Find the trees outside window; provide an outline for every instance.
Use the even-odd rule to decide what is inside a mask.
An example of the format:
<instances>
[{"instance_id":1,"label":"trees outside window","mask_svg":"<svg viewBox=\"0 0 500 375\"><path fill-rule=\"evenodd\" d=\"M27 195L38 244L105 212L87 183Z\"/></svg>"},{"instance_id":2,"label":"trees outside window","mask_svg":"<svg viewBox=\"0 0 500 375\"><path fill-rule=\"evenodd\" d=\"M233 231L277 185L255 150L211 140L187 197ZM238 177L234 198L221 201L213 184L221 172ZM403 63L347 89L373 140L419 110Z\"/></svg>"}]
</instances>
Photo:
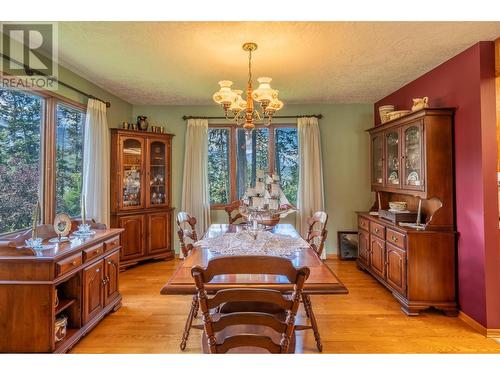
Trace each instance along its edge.
<instances>
[{"instance_id":1,"label":"trees outside window","mask_svg":"<svg viewBox=\"0 0 500 375\"><path fill-rule=\"evenodd\" d=\"M83 137L85 114L83 106L45 91L22 91L1 87L0 92L0 235L21 230L31 226L32 214L36 201L40 200L42 211L41 223L51 223L56 213L65 212L72 216L78 216L80 212L80 199L82 180L83 158Z\"/></svg>"},{"instance_id":2,"label":"trees outside window","mask_svg":"<svg viewBox=\"0 0 500 375\"><path fill-rule=\"evenodd\" d=\"M244 193L246 188L255 184L256 174L256 169L262 169L269 173L275 173L279 175L282 189L289 202L296 205L298 181L298 145L297 130L294 125L281 125L259 126L252 133L248 134L241 128L233 126L210 125L209 130L208 170L209 176L210 201L213 208L221 208L232 201L239 199Z\"/></svg>"},{"instance_id":3,"label":"trees outside window","mask_svg":"<svg viewBox=\"0 0 500 375\"><path fill-rule=\"evenodd\" d=\"M230 203L231 196L230 181L230 129L226 128L209 128L208 135L208 167L210 204L213 205L222 204L222 205Z\"/></svg>"},{"instance_id":4,"label":"trees outside window","mask_svg":"<svg viewBox=\"0 0 500 375\"><path fill-rule=\"evenodd\" d=\"M44 98L24 92L0 88L0 234L19 230L30 226L33 208L38 198L40 181L41 130L43 119Z\"/></svg>"},{"instance_id":5,"label":"trees outside window","mask_svg":"<svg viewBox=\"0 0 500 375\"><path fill-rule=\"evenodd\" d=\"M83 164L83 144L84 134L85 112L81 110L65 104L57 104L57 111L56 136L56 212L64 212L73 217L80 215L81 209L80 210Z\"/></svg>"}]
</instances>

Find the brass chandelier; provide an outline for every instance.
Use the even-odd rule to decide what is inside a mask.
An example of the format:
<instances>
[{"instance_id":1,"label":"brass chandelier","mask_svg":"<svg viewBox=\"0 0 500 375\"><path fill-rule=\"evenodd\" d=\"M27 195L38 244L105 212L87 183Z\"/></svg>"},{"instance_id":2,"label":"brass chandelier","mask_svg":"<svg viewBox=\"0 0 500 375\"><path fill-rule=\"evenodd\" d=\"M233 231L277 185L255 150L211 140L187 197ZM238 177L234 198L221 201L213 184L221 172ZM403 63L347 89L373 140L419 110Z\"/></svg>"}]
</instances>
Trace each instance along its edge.
<instances>
[{"instance_id":1,"label":"brass chandelier","mask_svg":"<svg viewBox=\"0 0 500 375\"><path fill-rule=\"evenodd\" d=\"M242 45L243 50L248 52L248 79L246 93L246 100L241 97L242 90L233 90L231 87L234 82L227 80L223 80L219 82L220 88L213 96L213 100L223 108L226 119L235 121L238 126L242 126L247 132L251 132L255 127L254 121L264 120L264 125L268 126L271 122L274 114L283 107L283 102L278 99L279 91L271 88L270 82L273 80L268 77L261 77L257 79L259 86L255 91L252 87L252 52L257 49L257 44L253 42L249 42ZM261 109L261 113L254 108L254 101L259 102Z\"/></svg>"}]
</instances>

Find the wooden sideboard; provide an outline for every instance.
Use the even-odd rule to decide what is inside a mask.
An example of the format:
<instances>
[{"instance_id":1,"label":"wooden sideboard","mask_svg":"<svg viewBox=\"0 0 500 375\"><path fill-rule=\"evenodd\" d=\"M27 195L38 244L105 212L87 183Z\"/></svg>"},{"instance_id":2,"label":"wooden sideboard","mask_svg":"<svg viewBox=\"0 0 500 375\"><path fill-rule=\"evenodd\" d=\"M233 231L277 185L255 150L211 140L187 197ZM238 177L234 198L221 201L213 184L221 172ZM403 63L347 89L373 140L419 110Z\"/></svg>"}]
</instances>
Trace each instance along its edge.
<instances>
[{"instance_id":1,"label":"wooden sideboard","mask_svg":"<svg viewBox=\"0 0 500 375\"><path fill-rule=\"evenodd\" d=\"M427 225L424 230L411 229L364 212L358 213L359 253L357 263L360 268L367 271L388 288L402 305L403 311L409 315L418 315L419 311L432 307L440 309L449 315L457 315L455 267L456 269L456 229L454 211L453 134L454 108L427 108L369 129L371 150L371 188L378 196L371 210L376 212L379 208L387 210L391 201L405 201L409 211L417 211L420 202L421 212Z\"/></svg>"},{"instance_id":2,"label":"wooden sideboard","mask_svg":"<svg viewBox=\"0 0 500 375\"><path fill-rule=\"evenodd\" d=\"M174 209L171 205L171 150L172 134L153 133L149 132L117 129L111 129L111 226L124 229L120 259L122 268L134 265L141 261L152 259L173 259L175 254L173 247L173 215Z\"/></svg>"},{"instance_id":3,"label":"wooden sideboard","mask_svg":"<svg viewBox=\"0 0 500 375\"><path fill-rule=\"evenodd\" d=\"M36 352L61 353L69 351L75 343L110 312L115 311L120 307L122 298L119 291L119 253L121 246L120 236L124 229L96 230L96 235L86 239L77 239L59 244L51 244L49 249L39 250L35 256L29 249L0 247L0 352L17 352L32 353ZM67 333L62 341L56 342L55 335L55 320L62 313L68 318ZM56 305L56 294L58 301Z\"/></svg>"},{"instance_id":4,"label":"wooden sideboard","mask_svg":"<svg viewBox=\"0 0 500 375\"><path fill-rule=\"evenodd\" d=\"M411 230L365 213L358 213L358 227L359 241L357 265L368 272L391 291L396 299L401 303L403 311L408 315L418 315L420 311L432 307L442 310L447 315L454 316L458 314L456 299L455 282L455 235L454 231L426 230Z\"/></svg>"}]
</instances>

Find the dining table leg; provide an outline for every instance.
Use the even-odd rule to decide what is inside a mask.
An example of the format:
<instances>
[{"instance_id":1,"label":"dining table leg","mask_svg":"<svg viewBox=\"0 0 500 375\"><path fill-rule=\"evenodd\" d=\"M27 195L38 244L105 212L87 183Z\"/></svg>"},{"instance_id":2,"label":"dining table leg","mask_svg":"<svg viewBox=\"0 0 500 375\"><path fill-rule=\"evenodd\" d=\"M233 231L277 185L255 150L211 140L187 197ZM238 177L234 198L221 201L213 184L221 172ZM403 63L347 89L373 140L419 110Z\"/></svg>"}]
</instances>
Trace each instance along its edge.
<instances>
[{"instance_id":1,"label":"dining table leg","mask_svg":"<svg viewBox=\"0 0 500 375\"><path fill-rule=\"evenodd\" d=\"M186 321L182 338L180 346L180 348L183 352L185 350L193 320L197 315L198 311L199 303L197 295L194 295L193 298L190 310Z\"/></svg>"},{"instance_id":2,"label":"dining table leg","mask_svg":"<svg viewBox=\"0 0 500 375\"><path fill-rule=\"evenodd\" d=\"M309 295L305 294L302 294L302 296L306 313L309 318L311 323L311 327L313 331L316 342L316 345L319 352L322 352L323 348L318 328L316 319L312 308L312 304Z\"/></svg>"}]
</instances>

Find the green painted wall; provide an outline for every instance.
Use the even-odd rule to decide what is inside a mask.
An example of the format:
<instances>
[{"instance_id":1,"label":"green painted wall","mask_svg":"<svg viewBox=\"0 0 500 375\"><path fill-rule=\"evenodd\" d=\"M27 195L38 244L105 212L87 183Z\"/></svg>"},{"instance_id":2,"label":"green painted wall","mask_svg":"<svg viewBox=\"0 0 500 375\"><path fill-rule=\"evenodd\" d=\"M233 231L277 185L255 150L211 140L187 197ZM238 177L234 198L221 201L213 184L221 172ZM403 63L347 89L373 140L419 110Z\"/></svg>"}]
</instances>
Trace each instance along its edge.
<instances>
[{"instance_id":1,"label":"green painted wall","mask_svg":"<svg viewBox=\"0 0 500 375\"><path fill-rule=\"evenodd\" d=\"M373 119L373 104L325 104L323 105L286 105L279 115L288 115L321 113L324 117L320 121L326 210L329 215L329 235L326 246L328 253L335 253L337 248L337 230L357 230L355 211L368 209L373 202L373 196L370 191L369 174L369 139L364 130L371 126ZM172 174L173 182L172 191L173 203L178 211L180 207L184 157L185 131L186 122L182 120L182 115L205 116L219 116L223 113L216 105L204 106L151 106L133 105L133 117L121 121L132 120L138 115L148 115L150 125L164 126L166 132L176 134L173 141ZM228 222L224 211L211 211L212 222ZM283 123L296 123L294 119L274 120ZM228 123L224 120L214 120L210 123ZM294 222L294 217L289 217L286 222ZM179 252L179 245L176 238L175 247Z\"/></svg>"}]
</instances>

